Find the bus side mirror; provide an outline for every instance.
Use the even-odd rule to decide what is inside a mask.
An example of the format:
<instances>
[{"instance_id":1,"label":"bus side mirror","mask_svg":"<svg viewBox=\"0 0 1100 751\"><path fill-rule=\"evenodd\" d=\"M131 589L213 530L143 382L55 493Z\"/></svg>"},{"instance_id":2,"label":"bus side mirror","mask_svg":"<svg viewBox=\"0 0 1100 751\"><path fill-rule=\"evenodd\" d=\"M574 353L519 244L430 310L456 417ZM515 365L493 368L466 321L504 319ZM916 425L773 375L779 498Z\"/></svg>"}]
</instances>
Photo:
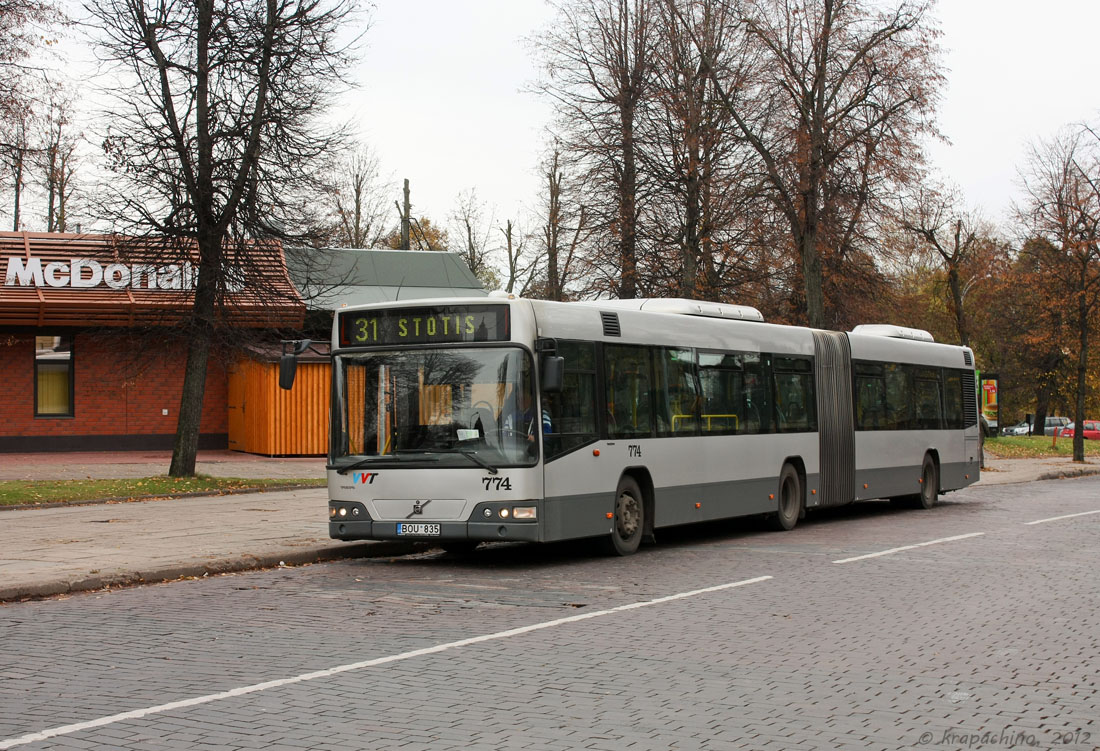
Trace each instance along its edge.
<instances>
[{"instance_id":1,"label":"bus side mirror","mask_svg":"<svg viewBox=\"0 0 1100 751\"><path fill-rule=\"evenodd\" d=\"M559 356L554 356L544 355L541 360L541 389L543 392L556 393L561 392L563 388L564 374L564 358Z\"/></svg>"},{"instance_id":2,"label":"bus side mirror","mask_svg":"<svg viewBox=\"0 0 1100 751\"><path fill-rule=\"evenodd\" d=\"M312 342L308 339L303 340L283 341L283 352L279 361L279 385L281 389L290 390L293 386L296 373L297 357L305 351ZM291 348L291 352L287 352L288 344Z\"/></svg>"}]
</instances>

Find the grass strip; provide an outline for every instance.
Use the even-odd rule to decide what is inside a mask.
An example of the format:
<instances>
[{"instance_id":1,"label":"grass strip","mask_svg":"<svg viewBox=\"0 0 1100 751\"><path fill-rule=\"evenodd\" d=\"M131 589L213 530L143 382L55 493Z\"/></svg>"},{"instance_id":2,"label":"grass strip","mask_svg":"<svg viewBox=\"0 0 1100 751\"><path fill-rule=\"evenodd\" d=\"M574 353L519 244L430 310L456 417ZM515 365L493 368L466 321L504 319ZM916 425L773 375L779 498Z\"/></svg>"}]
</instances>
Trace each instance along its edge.
<instances>
[{"instance_id":1,"label":"grass strip","mask_svg":"<svg viewBox=\"0 0 1100 751\"><path fill-rule=\"evenodd\" d=\"M37 481L0 481L0 506L54 503L73 503L104 499L135 500L191 494L219 494L244 490L269 489L292 486L325 486L325 478L291 479L268 479L226 478L197 475L193 477L175 478L166 476L120 479L85 479Z\"/></svg>"},{"instance_id":2,"label":"grass strip","mask_svg":"<svg viewBox=\"0 0 1100 751\"><path fill-rule=\"evenodd\" d=\"M985 440L985 448L989 453L1002 458L1033 458L1056 457L1073 457L1073 439L1060 437L1056 439L1050 436L1002 436ZM1100 456L1100 442L1085 440L1085 456Z\"/></svg>"}]
</instances>

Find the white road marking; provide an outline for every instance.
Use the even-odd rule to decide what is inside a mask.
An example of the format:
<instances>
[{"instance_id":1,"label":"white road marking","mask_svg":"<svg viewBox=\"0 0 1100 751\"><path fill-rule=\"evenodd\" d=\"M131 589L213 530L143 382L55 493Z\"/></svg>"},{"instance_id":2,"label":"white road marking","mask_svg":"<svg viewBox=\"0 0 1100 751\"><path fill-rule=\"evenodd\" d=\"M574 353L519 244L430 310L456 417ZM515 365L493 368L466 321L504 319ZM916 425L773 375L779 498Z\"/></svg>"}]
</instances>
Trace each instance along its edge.
<instances>
[{"instance_id":1,"label":"white road marking","mask_svg":"<svg viewBox=\"0 0 1100 751\"><path fill-rule=\"evenodd\" d=\"M867 559L890 555L895 553L927 546L959 540L980 536L986 534L983 532L977 532L968 534L949 537L911 545L904 546L869 554L839 560L831 561L835 564L842 564Z\"/></svg>"},{"instance_id":2,"label":"white road marking","mask_svg":"<svg viewBox=\"0 0 1100 751\"><path fill-rule=\"evenodd\" d=\"M762 576L754 578L680 593L594 612L575 615L532 625L464 639L389 656L348 664L291 677L254 684L221 692L129 711L92 720L53 728L0 741L0 750L7 749L63 735L71 734L112 724L191 707L348 672L438 653L453 649L521 635L554 627L665 603L769 580L773 576Z\"/></svg>"},{"instance_id":3,"label":"white road marking","mask_svg":"<svg viewBox=\"0 0 1100 751\"><path fill-rule=\"evenodd\" d=\"M1034 525L1049 522L1072 518L1094 514L1100 513L1100 510L1094 510L1092 511L1082 512L1044 519L1025 523L1027 525Z\"/></svg>"}]
</instances>

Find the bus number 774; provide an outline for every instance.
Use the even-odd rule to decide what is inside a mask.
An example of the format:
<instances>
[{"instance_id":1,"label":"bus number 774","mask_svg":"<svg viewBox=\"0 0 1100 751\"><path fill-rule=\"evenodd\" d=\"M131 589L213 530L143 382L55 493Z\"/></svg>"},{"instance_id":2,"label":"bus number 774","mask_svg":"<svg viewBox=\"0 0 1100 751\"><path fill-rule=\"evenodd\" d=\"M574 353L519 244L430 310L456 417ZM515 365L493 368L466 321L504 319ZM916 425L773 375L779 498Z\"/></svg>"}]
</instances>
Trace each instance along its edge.
<instances>
[{"instance_id":1,"label":"bus number 774","mask_svg":"<svg viewBox=\"0 0 1100 751\"><path fill-rule=\"evenodd\" d=\"M481 478L485 486L485 491L494 490L511 490L512 488L509 476L502 477L486 476Z\"/></svg>"}]
</instances>

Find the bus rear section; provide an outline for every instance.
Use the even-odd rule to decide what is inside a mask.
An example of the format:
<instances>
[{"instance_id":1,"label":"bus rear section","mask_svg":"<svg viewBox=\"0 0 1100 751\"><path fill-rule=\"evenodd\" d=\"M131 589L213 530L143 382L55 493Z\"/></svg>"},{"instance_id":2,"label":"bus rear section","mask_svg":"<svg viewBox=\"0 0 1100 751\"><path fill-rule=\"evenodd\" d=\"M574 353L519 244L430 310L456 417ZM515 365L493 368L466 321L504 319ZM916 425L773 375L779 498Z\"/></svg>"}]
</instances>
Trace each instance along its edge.
<instances>
[{"instance_id":1,"label":"bus rear section","mask_svg":"<svg viewBox=\"0 0 1100 751\"><path fill-rule=\"evenodd\" d=\"M930 508L939 493L965 488L979 480L979 432L973 354L968 348L934 343L926 333L892 326L859 326L850 334L855 454L856 499L888 498Z\"/></svg>"}]
</instances>

